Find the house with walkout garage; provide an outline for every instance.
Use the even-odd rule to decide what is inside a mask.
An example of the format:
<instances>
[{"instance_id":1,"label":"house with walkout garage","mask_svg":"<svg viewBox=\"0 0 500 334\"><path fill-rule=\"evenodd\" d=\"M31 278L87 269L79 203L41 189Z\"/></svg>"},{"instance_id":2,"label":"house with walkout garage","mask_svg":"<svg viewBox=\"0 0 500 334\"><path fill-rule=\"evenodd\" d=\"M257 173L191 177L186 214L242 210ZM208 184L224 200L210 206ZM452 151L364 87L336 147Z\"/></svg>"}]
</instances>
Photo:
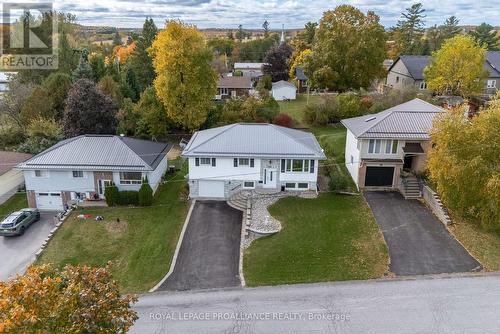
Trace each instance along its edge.
<instances>
[{"instance_id":1,"label":"house with walkout garage","mask_svg":"<svg viewBox=\"0 0 500 334\"><path fill-rule=\"evenodd\" d=\"M113 135L83 135L64 140L26 161L17 165L17 169L23 171L29 206L44 210L62 210L68 205L74 203L84 203L100 201L104 204L105 192L105 187L114 183L120 191L127 190L138 191L144 178L147 178L153 190L156 191L167 168L167 153L172 148L170 144L161 143Z\"/></svg>"},{"instance_id":2,"label":"house with walkout garage","mask_svg":"<svg viewBox=\"0 0 500 334\"><path fill-rule=\"evenodd\" d=\"M430 143L430 132L434 118L444 111L441 108L417 98L375 114L366 115L342 120L342 124L347 128L345 155L345 164L358 189L383 189L394 190L398 189L407 197L420 197L420 183L418 175L426 169L427 153Z\"/></svg>"},{"instance_id":3,"label":"house with walkout garage","mask_svg":"<svg viewBox=\"0 0 500 334\"><path fill-rule=\"evenodd\" d=\"M306 132L270 124L238 123L196 132L181 154L189 160L189 176L190 198L201 198L227 199L235 192L244 189L260 189L272 191L290 190L294 191L317 190L318 162L327 158L313 134Z\"/></svg>"}]
</instances>

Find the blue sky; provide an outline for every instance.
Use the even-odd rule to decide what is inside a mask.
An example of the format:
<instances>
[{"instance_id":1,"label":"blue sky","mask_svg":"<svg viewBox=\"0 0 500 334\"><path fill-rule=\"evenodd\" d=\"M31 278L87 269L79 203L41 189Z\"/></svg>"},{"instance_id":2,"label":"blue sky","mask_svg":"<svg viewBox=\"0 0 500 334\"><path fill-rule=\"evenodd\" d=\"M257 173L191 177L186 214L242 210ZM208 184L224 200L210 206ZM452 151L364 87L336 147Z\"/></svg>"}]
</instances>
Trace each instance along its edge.
<instances>
[{"instance_id":1,"label":"blue sky","mask_svg":"<svg viewBox=\"0 0 500 334\"><path fill-rule=\"evenodd\" d=\"M165 19L179 19L196 25L200 28L220 27L229 28L236 28L240 23L247 28L260 28L263 21L268 20L273 29L280 28L282 23L288 28L296 28L301 27L308 21L317 21L325 10L331 9L343 2L333 1L307 0L252 0L150 0L144 1L122 0L72 0L72 1L55 1L57 9L76 14L79 23L87 25L102 25L122 27L141 27L146 16L153 17L158 26L163 26ZM500 7L496 1L478 0L432 0L423 2L427 14L426 25L441 24L447 16L453 15L457 16L462 24L478 24L485 21L493 25L500 25ZM387 27L394 25L400 16L401 12L412 4L412 1L378 0L356 0L347 2L359 8L364 12L372 10L380 16L382 24Z\"/></svg>"}]
</instances>

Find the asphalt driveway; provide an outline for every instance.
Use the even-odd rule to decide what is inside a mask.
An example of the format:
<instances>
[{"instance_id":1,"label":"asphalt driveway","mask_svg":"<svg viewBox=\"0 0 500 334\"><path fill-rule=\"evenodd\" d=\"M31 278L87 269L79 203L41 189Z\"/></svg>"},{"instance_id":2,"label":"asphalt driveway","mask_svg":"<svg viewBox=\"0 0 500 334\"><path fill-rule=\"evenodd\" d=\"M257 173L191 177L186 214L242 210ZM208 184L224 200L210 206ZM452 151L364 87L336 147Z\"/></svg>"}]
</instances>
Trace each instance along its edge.
<instances>
[{"instance_id":1,"label":"asphalt driveway","mask_svg":"<svg viewBox=\"0 0 500 334\"><path fill-rule=\"evenodd\" d=\"M175 265L172 273L159 288L159 290L185 290L229 287L240 285L239 272L239 261L241 232L242 212L231 207L226 202L218 201L197 201L193 210L185 232Z\"/></svg>"},{"instance_id":2,"label":"asphalt driveway","mask_svg":"<svg viewBox=\"0 0 500 334\"><path fill-rule=\"evenodd\" d=\"M0 236L0 280L5 280L12 276L23 273L31 262L35 254L40 248L43 243L48 236L50 232L55 226L54 216L56 215L56 212L41 212L41 217L39 221L32 224L22 236L8 237Z\"/></svg>"},{"instance_id":3,"label":"asphalt driveway","mask_svg":"<svg viewBox=\"0 0 500 334\"><path fill-rule=\"evenodd\" d=\"M409 275L432 274L460 272L466 272L480 269L480 265L446 229L442 224L423 203L417 200L406 200L397 192L366 192L365 196L374 214L377 223L381 229L388 246L390 258L390 271L398 275L404 276Z\"/></svg>"}]
</instances>

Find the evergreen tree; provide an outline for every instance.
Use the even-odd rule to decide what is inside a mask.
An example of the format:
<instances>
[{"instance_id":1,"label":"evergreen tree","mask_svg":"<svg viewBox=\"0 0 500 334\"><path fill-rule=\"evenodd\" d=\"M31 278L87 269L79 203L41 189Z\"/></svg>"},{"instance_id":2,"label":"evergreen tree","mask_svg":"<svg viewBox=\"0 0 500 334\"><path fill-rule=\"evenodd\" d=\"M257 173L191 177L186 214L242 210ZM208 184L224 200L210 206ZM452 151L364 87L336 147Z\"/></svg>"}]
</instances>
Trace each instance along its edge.
<instances>
[{"instance_id":1,"label":"evergreen tree","mask_svg":"<svg viewBox=\"0 0 500 334\"><path fill-rule=\"evenodd\" d=\"M158 32L158 30L152 18L150 18L145 20L143 27L142 34L138 39L136 43L136 47L127 62L127 66L134 72L138 93L142 92L147 87L151 85L156 76L152 62L152 59L148 51L152 44Z\"/></svg>"},{"instance_id":2,"label":"evergreen tree","mask_svg":"<svg viewBox=\"0 0 500 334\"><path fill-rule=\"evenodd\" d=\"M266 19L263 24L262 25L262 26L264 30L264 37L266 37L266 39L269 35L269 23Z\"/></svg>"},{"instance_id":3,"label":"evergreen tree","mask_svg":"<svg viewBox=\"0 0 500 334\"><path fill-rule=\"evenodd\" d=\"M479 44L486 47L488 50L495 51L500 49L499 45L500 37L496 33L492 26L486 23L482 23L482 24L478 26L475 30L470 33Z\"/></svg>"},{"instance_id":4,"label":"evergreen tree","mask_svg":"<svg viewBox=\"0 0 500 334\"><path fill-rule=\"evenodd\" d=\"M122 44L122 40L120 35L118 31L116 31L114 35L113 42L113 47L117 46L121 46Z\"/></svg>"},{"instance_id":5,"label":"evergreen tree","mask_svg":"<svg viewBox=\"0 0 500 334\"><path fill-rule=\"evenodd\" d=\"M76 81L83 78L92 80L93 78L92 68L90 66L88 60L88 52L85 48L81 52L80 59L77 67L73 72L72 76L74 81Z\"/></svg>"},{"instance_id":6,"label":"evergreen tree","mask_svg":"<svg viewBox=\"0 0 500 334\"><path fill-rule=\"evenodd\" d=\"M422 13L426 12L421 3L414 4L403 13L401 13L402 19L398 21L396 26L393 30L395 37L398 50L400 54L422 54L422 39L424 32L424 21L425 15Z\"/></svg>"}]
</instances>

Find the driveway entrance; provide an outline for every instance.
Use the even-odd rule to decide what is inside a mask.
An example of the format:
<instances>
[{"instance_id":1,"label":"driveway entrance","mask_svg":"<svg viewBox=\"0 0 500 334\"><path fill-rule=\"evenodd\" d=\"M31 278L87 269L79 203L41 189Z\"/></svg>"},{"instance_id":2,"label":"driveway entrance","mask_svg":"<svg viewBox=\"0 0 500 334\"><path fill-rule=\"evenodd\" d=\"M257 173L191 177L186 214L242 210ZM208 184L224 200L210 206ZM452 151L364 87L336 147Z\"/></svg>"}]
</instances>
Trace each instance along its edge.
<instances>
[{"instance_id":1,"label":"driveway entrance","mask_svg":"<svg viewBox=\"0 0 500 334\"><path fill-rule=\"evenodd\" d=\"M446 229L442 224L427 208L424 204L417 200L406 200L397 192L365 192L365 196L374 214L377 223L382 231L388 246L390 258L390 271L398 275L409 275L432 274L474 271L480 269L480 265Z\"/></svg>"},{"instance_id":2,"label":"driveway entrance","mask_svg":"<svg viewBox=\"0 0 500 334\"><path fill-rule=\"evenodd\" d=\"M239 272L239 264L242 212L231 207L226 202L218 201L197 201L194 207L183 238L173 272L159 288L159 290L183 290L231 287L240 285Z\"/></svg>"}]
</instances>

